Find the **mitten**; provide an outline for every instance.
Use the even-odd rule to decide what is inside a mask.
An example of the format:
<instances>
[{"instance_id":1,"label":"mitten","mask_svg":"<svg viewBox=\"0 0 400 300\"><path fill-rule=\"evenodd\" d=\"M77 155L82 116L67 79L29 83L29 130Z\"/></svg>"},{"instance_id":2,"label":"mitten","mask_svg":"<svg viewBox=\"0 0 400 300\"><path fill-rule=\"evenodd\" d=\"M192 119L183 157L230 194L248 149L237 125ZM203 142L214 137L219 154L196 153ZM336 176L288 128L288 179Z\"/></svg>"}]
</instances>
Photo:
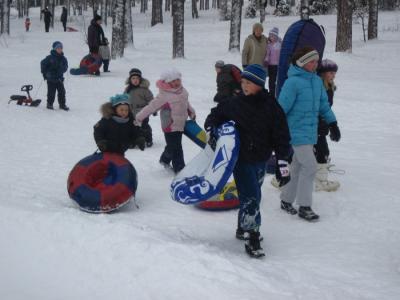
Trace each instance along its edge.
<instances>
[{"instance_id":1,"label":"mitten","mask_svg":"<svg viewBox=\"0 0 400 300\"><path fill-rule=\"evenodd\" d=\"M136 138L135 142L134 142L138 147L141 151L144 151L145 147L145 142L146 142L144 137L140 136L141 137Z\"/></svg>"},{"instance_id":2,"label":"mitten","mask_svg":"<svg viewBox=\"0 0 400 300\"><path fill-rule=\"evenodd\" d=\"M214 151L215 151L217 143L217 137L215 131L215 130L216 129L212 128L209 133L209 136L208 143L212 149Z\"/></svg>"},{"instance_id":3,"label":"mitten","mask_svg":"<svg viewBox=\"0 0 400 300\"><path fill-rule=\"evenodd\" d=\"M290 175L288 162L285 160L277 160L277 165L275 173L277 181L279 182L279 187L281 187L287 184L290 180Z\"/></svg>"},{"instance_id":4,"label":"mitten","mask_svg":"<svg viewBox=\"0 0 400 300\"><path fill-rule=\"evenodd\" d=\"M339 128L337 124L337 122L334 122L329 124L330 135L330 139L333 141L338 142L340 140L341 136L341 134Z\"/></svg>"}]
</instances>

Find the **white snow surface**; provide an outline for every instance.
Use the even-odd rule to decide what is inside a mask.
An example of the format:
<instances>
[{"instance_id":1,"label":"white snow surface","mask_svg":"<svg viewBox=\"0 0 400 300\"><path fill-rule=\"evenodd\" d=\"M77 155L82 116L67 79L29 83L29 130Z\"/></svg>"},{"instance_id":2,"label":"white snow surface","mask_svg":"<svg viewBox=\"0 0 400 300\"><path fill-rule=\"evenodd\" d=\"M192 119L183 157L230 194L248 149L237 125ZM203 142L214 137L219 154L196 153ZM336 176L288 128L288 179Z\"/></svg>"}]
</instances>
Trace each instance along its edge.
<instances>
[{"instance_id":1,"label":"white snow surface","mask_svg":"<svg viewBox=\"0 0 400 300\"><path fill-rule=\"evenodd\" d=\"M125 79L131 67L138 67L150 81L152 92L156 93L155 82L164 68L175 67L183 73L183 80L201 125L209 112L216 89L214 63L220 59L240 66L240 53L228 53L229 22L220 22L216 11L200 11L200 18L194 21L188 12L185 18L185 59L172 60L172 26L169 14L164 14L165 23L150 28L151 11L141 15L137 6L134 10L134 46L126 50L125 57L110 63L110 72L99 77L66 75L67 104L71 109L68 113L57 109L51 112L45 108L47 89L40 72L40 62L49 52L52 42L62 40L69 67L75 67L87 52L83 34L83 21L77 17L70 25L81 31L64 33L58 18L51 33L44 33L44 24L40 23L38 9L31 9L32 28L30 32L24 32L23 19L12 18L12 36L0 38L1 141L0 160L0 300L47 299L278 299L400 299L400 221L399 182L400 117L399 95L400 51L399 12L379 12L379 40L363 43L360 25L353 25L353 53L335 53L336 16L314 16L315 21L325 26L327 37L325 57L335 60L340 66L336 81L338 87L333 106L342 132L342 140L336 144L330 142L332 161L346 174L330 176L341 182L341 188L335 193L315 192L313 209L322 217L318 223L308 223L282 212L279 207L279 192L270 185L271 176L265 179L261 206L263 222L261 229L266 257L260 260L250 258L245 254L243 242L235 239L237 211L209 212L172 202L169 195L169 186L173 176L161 167L158 161L165 144L158 117L151 117L155 145L143 152L136 149L127 151L126 156L134 165L140 178L137 193L138 210L131 204L111 214L90 214L80 211L67 194L66 185L68 175L75 163L96 150L92 126L100 119L99 106L112 95L123 91ZM34 84L32 95L44 100L38 108L23 107L7 103L9 95L17 94L22 84ZM268 15L265 23L266 31L277 25L282 35L298 17L276 17ZM183 147L187 162L197 154L199 148L184 137ZM242 46L255 20L244 19L242 26ZM104 29L111 41L111 25ZM56 16L62 14L58 6Z\"/></svg>"}]
</instances>

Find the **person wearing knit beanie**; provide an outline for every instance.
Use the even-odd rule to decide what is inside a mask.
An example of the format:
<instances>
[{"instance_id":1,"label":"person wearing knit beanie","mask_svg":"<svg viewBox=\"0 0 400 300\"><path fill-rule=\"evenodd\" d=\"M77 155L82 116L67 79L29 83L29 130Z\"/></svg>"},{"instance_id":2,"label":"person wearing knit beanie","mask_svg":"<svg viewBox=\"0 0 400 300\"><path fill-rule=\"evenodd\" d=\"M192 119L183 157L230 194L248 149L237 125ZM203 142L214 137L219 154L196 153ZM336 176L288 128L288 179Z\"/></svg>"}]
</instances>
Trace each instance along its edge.
<instances>
[{"instance_id":1,"label":"person wearing knit beanie","mask_svg":"<svg viewBox=\"0 0 400 300\"><path fill-rule=\"evenodd\" d=\"M255 23L252 28L252 33L247 37L243 46L242 55L242 64L243 68L251 64L256 64L263 65L263 61L266 54L267 40L266 36L263 33L263 27L261 23Z\"/></svg>"},{"instance_id":2,"label":"person wearing knit beanie","mask_svg":"<svg viewBox=\"0 0 400 300\"><path fill-rule=\"evenodd\" d=\"M322 60L320 65L317 70L317 73L320 74L328 72L335 72L335 74L338 70L338 66L334 61L327 59L323 59L325 60Z\"/></svg>"},{"instance_id":3,"label":"person wearing knit beanie","mask_svg":"<svg viewBox=\"0 0 400 300\"><path fill-rule=\"evenodd\" d=\"M172 69L166 70L160 74L160 80L165 81L163 82L169 83L175 80L181 80L182 75L181 74L177 69L173 68Z\"/></svg>"},{"instance_id":4,"label":"person wearing knit beanie","mask_svg":"<svg viewBox=\"0 0 400 300\"><path fill-rule=\"evenodd\" d=\"M59 48L63 49L63 44L59 41L55 41L52 45L52 50L57 50Z\"/></svg>"},{"instance_id":5,"label":"person wearing knit beanie","mask_svg":"<svg viewBox=\"0 0 400 300\"><path fill-rule=\"evenodd\" d=\"M123 94L117 94L111 97L110 96L110 101L112 105L112 107L115 107L121 104L129 104L129 95L125 93Z\"/></svg>"},{"instance_id":6,"label":"person wearing knit beanie","mask_svg":"<svg viewBox=\"0 0 400 300\"><path fill-rule=\"evenodd\" d=\"M263 67L257 64L253 64L246 67L241 74L242 78L246 79L259 86L263 88L264 88L265 84L266 77L266 73Z\"/></svg>"},{"instance_id":7,"label":"person wearing knit beanie","mask_svg":"<svg viewBox=\"0 0 400 300\"><path fill-rule=\"evenodd\" d=\"M279 37L279 29L277 27L273 27L269 32L270 37L272 35L273 35L277 37Z\"/></svg>"}]
</instances>

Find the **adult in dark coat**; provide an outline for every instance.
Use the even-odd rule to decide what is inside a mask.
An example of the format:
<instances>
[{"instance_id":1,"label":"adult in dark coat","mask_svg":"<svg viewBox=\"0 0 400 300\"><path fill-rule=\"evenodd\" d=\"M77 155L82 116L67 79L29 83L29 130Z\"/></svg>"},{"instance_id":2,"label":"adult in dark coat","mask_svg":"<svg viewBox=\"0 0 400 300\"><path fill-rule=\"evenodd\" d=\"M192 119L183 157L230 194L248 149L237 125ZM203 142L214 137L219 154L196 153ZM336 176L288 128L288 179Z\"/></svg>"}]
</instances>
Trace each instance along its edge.
<instances>
[{"instance_id":1,"label":"adult in dark coat","mask_svg":"<svg viewBox=\"0 0 400 300\"><path fill-rule=\"evenodd\" d=\"M214 97L214 102L219 103L228 98L237 95L241 92L240 79L240 74L241 72L239 68L231 64L226 64L222 61L216 61L215 67L217 74L217 93ZM237 71L238 79L232 73Z\"/></svg>"},{"instance_id":2,"label":"adult in dark coat","mask_svg":"<svg viewBox=\"0 0 400 300\"><path fill-rule=\"evenodd\" d=\"M92 53L98 53L99 51L99 46L104 43L104 32L101 26L102 19L101 16L97 15L91 20L91 23L88 29L88 40L89 52Z\"/></svg>"},{"instance_id":3,"label":"adult in dark coat","mask_svg":"<svg viewBox=\"0 0 400 300\"><path fill-rule=\"evenodd\" d=\"M48 8L49 7L45 7L45 9L41 11L43 13L44 17L45 28L45 32L49 32L49 29L52 16L53 17L51 13Z\"/></svg>"},{"instance_id":4,"label":"adult in dark coat","mask_svg":"<svg viewBox=\"0 0 400 300\"><path fill-rule=\"evenodd\" d=\"M62 10L61 18L60 19L63 25L64 31L64 32L66 31L67 17L67 8L65 7L63 7Z\"/></svg>"}]
</instances>

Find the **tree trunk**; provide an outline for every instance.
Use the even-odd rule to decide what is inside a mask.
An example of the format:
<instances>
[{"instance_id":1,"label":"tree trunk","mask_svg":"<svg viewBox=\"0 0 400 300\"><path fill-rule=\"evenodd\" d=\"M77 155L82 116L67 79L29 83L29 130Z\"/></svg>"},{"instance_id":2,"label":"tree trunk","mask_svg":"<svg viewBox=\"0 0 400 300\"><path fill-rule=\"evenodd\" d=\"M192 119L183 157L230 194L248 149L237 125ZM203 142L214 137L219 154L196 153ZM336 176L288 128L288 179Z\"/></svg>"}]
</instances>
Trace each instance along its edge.
<instances>
[{"instance_id":1,"label":"tree trunk","mask_svg":"<svg viewBox=\"0 0 400 300\"><path fill-rule=\"evenodd\" d=\"M300 16L302 20L308 20L309 18L309 12L310 14L309 7L309 0L301 0L300 12Z\"/></svg>"},{"instance_id":2,"label":"tree trunk","mask_svg":"<svg viewBox=\"0 0 400 300\"><path fill-rule=\"evenodd\" d=\"M131 4L132 0L125 0L125 40L126 44L124 45L131 44L133 45L133 36L132 19Z\"/></svg>"},{"instance_id":3,"label":"tree trunk","mask_svg":"<svg viewBox=\"0 0 400 300\"><path fill-rule=\"evenodd\" d=\"M151 26L154 26L159 23L163 23L162 6L162 0L152 0L152 13Z\"/></svg>"},{"instance_id":4,"label":"tree trunk","mask_svg":"<svg viewBox=\"0 0 400 300\"><path fill-rule=\"evenodd\" d=\"M352 8L351 4L349 0L337 0L337 23L336 46L336 52L352 52Z\"/></svg>"},{"instance_id":5,"label":"tree trunk","mask_svg":"<svg viewBox=\"0 0 400 300\"><path fill-rule=\"evenodd\" d=\"M1 19L0 34L10 34L10 2L6 0L2 0L1 7Z\"/></svg>"},{"instance_id":6,"label":"tree trunk","mask_svg":"<svg viewBox=\"0 0 400 300\"><path fill-rule=\"evenodd\" d=\"M52 16L51 19L51 28L54 28L55 11L55 0L50 0L50 8Z\"/></svg>"},{"instance_id":7,"label":"tree trunk","mask_svg":"<svg viewBox=\"0 0 400 300\"><path fill-rule=\"evenodd\" d=\"M197 2L196 0L192 0L192 18L198 18Z\"/></svg>"},{"instance_id":8,"label":"tree trunk","mask_svg":"<svg viewBox=\"0 0 400 300\"><path fill-rule=\"evenodd\" d=\"M109 3L108 0L101 0L101 11L100 11L103 22L106 27L107 25L107 11Z\"/></svg>"},{"instance_id":9,"label":"tree trunk","mask_svg":"<svg viewBox=\"0 0 400 300\"><path fill-rule=\"evenodd\" d=\"M376 0L369 0L369 10L368 29L368 40L375 39L378 37L378 1Z\"/></svg>"},{"instance_id":10,"label":"tree trunk","mask_svg":"<svg viewBox=\"0 0 400 300\"><path fill-rule=\"evenodd\" d=\"M242 9L243 1L241 0L232 0L232 10L230 22L231 22L230 27L229 52L230 51L240 51L240 39L241 29Z\"/></svg>"},{"instance_id":11,"label":"tree trunk","mask_svg":"<svg viewBox=\"0 0 400 300\"><path fill-rule=\"evenodd\" d=\"M230 19L230 17L228 15L228 0L220 0L220 21L226 21Z\"/></svg>"},{"instance_id":12,"label":"tree trunk","mask_svg":"<svg viewBox=\"0 0 400 300\"><path fill-rule=\"evenodd\" d=\"M171 11L171 0L165 0L165 11Z\"/></svg>"},{"instance_id":13,"label":"tree trunk","mask_svg":"<svg viewBox=\"0 0 400 300\"><path fill-rule=\"evenodd\" d=\"M114 14L113 16L112 37L111 56L113 60L114 59L123 57L124 53L125 41L125 0L116 0L115 5L113 10Z\"/></svg>"},{"instance_id":14,"label":"tree trunk","mask_svg":"<svg viewBox=\"0 0 400 300\"><path fill-rule=\"evenodd\" d=\"M184 0L172 0L172 5L173 27L173 58L179 58L184 57Z\"/></svg>"},{"instance_id":15,"label":"tree trunk","mask_svg":"<svg viewBox=\"0 0 400 300\"><path fill-rule=\"evenodd\" d=\"M263 23L265 20L266 13L265 8L267 4L267 0L261 0L259 1L260 11L260 23Z\"/></svg>"}]
</instances>

